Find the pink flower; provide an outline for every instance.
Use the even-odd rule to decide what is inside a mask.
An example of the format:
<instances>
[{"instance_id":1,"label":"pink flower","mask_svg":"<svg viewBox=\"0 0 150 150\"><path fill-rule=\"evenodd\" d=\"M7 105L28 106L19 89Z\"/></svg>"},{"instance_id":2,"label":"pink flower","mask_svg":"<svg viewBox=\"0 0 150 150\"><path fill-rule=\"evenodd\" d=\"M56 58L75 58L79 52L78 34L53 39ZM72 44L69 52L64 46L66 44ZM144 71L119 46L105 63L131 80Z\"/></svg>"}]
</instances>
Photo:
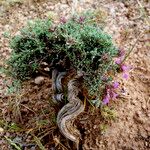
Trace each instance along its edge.
<instances>
[{"instance_id":1,"label":"pink flower","mask_svg":"<svg viewBox=\"0 0 150 150\"><path fill-rule=\"evenodd\" d=\"M121 65L122 59L121 58L117 58L115 62L115 63L119 65L120 63Z\"/></svg>"},{"instance_id":2,"label":"pink flower","mask_svg":"<svg viewBox=\"0 0 150 150\"><path fill-rule=\"evenodd\" d=\"M129 76L128 71L132 68L128 66L123 64L122 66L121 64L121 68L123 72L123 77L124 79L128 79Z\"/></svg>"},{"instance_id":3,"label":"pink flower","mask_svg":"<svg viewBox=\"0 0 150 150\"><path fill-rule=\"evenodd\" d=\"M103 104L105 104L105 105L109 103L110 99L110 96L107 94L103 100Z\"/></svg>"},{"instance_id":4,"label":"pink flower","mask_svg":"<svg viewBox=\"0 0 150 150\"><path fill-rule=\"evenodd\" d=\"M103 104L106 104L104 105L108 104L111 99L112 99L112 100L117 98L118 95L115 91L115 89L119 87L119 82L116 81L113 83L114 84L107 87L106 88L106 95L103 100Z\"/></svg>"},{"instance_id":5,"label":"pink flower","mask_svg":"<svg viewBox=\"0 0 150 150\"><path fill-rule=\"evenodd\" d=\"M129 75L126 73L124 73L123 76L124 79L128 79Z\"/></svg>"},{"instance_id":6,"label":"pink flower","mask_svg":"<svg viewBox=\"0 0 150 150\"><path fill-rule=\"evenodd\" d=\"M125 55L125 50L123 49L119 49L119 55L120 57L124 57Z\"/></svg>"},{"instance_id":7,"label":"pink flower","mask_svg":"<svg viewBox=\"0 0 150 150\"><path fill-rule=\"evenodd\" d=\"M129 67L128 66L123 64L122 66L121 64L121 68L124 72L129 71Z\"/></svg>"},{"instance_id":8,"label":"pink flower","mask_svg":"<svg viewBox=\"0 0 150 150\"><path fill-rule=\"evenodd\" d=\"M119 84L116 80L113 84L113 88L116 89L119 87Z\"/></svg>"},{"instance_id":9,"label":"pink flower","mask_svg":"<svg viewBox=\"0 0 150 150\"><path fill-rule=\"evenodd\" d=\"M79 19L79 23L83 23L85 21L85 17L81 16Z\"/></svg>"},{"instance_id":10,"label":"pink flower","mask_svg":"<svg viewBox=\"0 0 150 150\"><path fill-rule=\"evenodd\" d=\"M60 20L60 22L64 24L64 23L68 22L67 21L65 17L61 17Z\"/></svg>"},{"instance_id":11,"label":"pink flower","mask_svg":"<svg viewBox=\"0 0 150 150\"><path fill-rule=\"evenodd\" d=\"M118 94L114 92L112 92L112 99L116 99L118 96Z\"/></svg>"}]
</instances>

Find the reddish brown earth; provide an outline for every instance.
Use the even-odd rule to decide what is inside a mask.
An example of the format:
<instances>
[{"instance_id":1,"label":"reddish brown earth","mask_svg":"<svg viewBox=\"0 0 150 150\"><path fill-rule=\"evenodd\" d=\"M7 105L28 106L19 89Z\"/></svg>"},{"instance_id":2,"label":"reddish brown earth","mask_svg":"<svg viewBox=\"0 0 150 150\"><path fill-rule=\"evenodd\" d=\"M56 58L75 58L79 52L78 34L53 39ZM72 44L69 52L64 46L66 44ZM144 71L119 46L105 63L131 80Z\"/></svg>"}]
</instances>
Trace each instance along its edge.
<instances>
[{"instance_id":1,"label":"reddish brown earth","mask_svg":"<svg viewBox=\"0 0 150 150\"><path fill-rule=\"evenodd\" d=\"M136 43L135 47L128 58L125 63L132 67L128 81L122 78L122 74L118 74L115 78L121 85L118 91L119 95L118 100L110 102L109 108L113 109L108 116L108 110L103 112L90 106L88 102L84 113L80 115L76 121L77 126L81 132L83 140L81 146L85 150L146 150L150 149L150 53L149 24L150 4L145 0L132 0L128 1L110 0L103 1L97 0L84 0L84 4L82 1L78 6L77 11L81 12L85 10L98 10L97 22L105 23L105 30L111 34L117 46L123 48L127 51ZM32 133L38 137L43 137L42 142L46 149L68 149L72 150L71 144L60 135L56 125L56 116L61 106L59 107L53 104L51 98L51 79L45 76L43 83L37 86L34 82L34 79L25 83L19 94L7 94L8 88L12 81L2 73L0 76L0 149L5 150L11 150L11 148L4 137L5 136L12 139L17 139L21 138L21 143L34 143ZM5 5L0 5L0 66L4 66L4 60L8 58L11 51L9 47L9 41L3 35L4 33L11 32L10 36L14 36L22 26L26 24L28 20L39 18L51 17L56 20L63 15L69 16L71 9L71 2L66 2L66 0L61 0L61 2L44 0L45 1L29 1L22 3L16 3L9 7ZM10 123L16 123L21 129L15 131L10 128ZM115 110L116 117L114 117L113 110Z\"/></svg>"}]
</instances>

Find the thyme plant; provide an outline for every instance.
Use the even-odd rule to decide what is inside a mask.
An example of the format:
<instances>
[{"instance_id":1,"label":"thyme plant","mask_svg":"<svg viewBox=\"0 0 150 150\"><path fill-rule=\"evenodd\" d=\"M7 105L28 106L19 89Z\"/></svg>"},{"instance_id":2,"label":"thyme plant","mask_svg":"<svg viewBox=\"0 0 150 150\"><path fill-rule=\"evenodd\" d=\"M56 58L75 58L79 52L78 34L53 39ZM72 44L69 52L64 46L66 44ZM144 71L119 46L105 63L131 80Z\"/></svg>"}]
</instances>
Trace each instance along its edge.
<instances>
[{"instance_id":1,"label":"thyme plant","mask_svg":"<svg viewBox=\"0 0 150 150\"><path fill-rule=\"evenodd\" d=\"M12 38L10 44L13 51L11 56L8 62L9 66L9 70L11 70L11 75L16 78L21 80L25 80L30 78L39 70L41 62L45 62L49 65L50 69L56 68L60 68L64 70L68 70L72 68L76 69L76 71L83 71L85 74L84 79L84 83L88 90L90 95L96 95L97 98L102 96L99 91L99 87L101 84L101 89L104 90L106 83L112 80L107 75L111 73L116 69L113 61L113 57L117 56L118 50L113 44L111 36L106 33L96 24L92 22L92 18L85 16L75 16L67 20L62 17L59 24L55 24L50 20L38 20L29 22L27 26L20 30L20 34Z\"/></svg>"}]
</instances>

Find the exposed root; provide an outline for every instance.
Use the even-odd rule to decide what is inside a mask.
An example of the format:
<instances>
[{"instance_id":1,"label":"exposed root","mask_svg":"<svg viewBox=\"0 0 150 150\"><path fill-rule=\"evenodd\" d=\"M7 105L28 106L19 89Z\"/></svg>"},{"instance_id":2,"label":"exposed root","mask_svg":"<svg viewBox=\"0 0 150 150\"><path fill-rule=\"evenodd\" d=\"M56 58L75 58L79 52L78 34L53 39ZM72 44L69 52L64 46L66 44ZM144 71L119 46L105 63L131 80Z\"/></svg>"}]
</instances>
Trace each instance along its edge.
<instances>
[{"instance_id":1,"label":"exposed root","mask_svg":"<svg viewBox=\"0 0 150 150\"><path fill-rule=\"evenodd\" d=\"M52 99L53 97L53 101L56 103L62 100L63 100L64 96L62 92L63 92L63 89L61 81L62 79L66 74L66 72L58 72L58 70L54 69L52 73L52 89L54 93Z\"/></svg>"},{"instance_id":2,"label":"exposed root","mask_svg":"<svg viewBox=\"0 0 150 150\"><path fill-rule=\"evenodd\" d=\"M57 123L61 133L68 139L76 143L77 148L78 150L79 139L80 141L81 137L80 133L74 126L74 121L77 116L82 112L84 111L84 106L82 102L78 97L81 92L81 83L79 80L83 75L82 73L78 73L78 75L73 79L68 82L68 99L69 103L64 106L59 112L57 118ZM53 80L52 88L54 93L53 98L54 101L57 102L61 101L64 97L63 93L63 89L61 81L62 79L66 74L66 72L59 72L55 69L52 73L52 82Z\"/></svg>"},{"instance_id":3,"label":"exposed root","mask_svg":"<svg viewBox=\"0 0 150 150\"><path fill-rule=\"evenodd\" d=\"M61 132L64 136L77 144L77 150L78 148L79 141L81 138L81 136L79 131L75 128L73 123L74 123L75 118L82 112L84 111L84 106L82 102L78 97L79 93L81 92L79 88L79 86L81 86L79 79L80 79L82 75L77 75L74 79L70 80L68 84L68 99L69 103L64 106L59 112L57 118L57 123L59 128Z\"/></svg>"}]
</instances>

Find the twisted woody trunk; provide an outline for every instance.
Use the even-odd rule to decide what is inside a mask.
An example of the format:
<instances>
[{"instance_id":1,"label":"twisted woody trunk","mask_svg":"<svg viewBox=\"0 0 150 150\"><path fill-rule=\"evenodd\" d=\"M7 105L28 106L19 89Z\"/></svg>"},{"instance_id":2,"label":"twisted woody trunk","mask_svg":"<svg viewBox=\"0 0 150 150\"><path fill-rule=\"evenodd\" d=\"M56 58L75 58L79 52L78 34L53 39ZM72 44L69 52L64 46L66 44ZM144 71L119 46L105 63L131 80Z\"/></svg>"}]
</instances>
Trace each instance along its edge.
<instances>
[{"instance_id":1,"label":"twisted woody trunk","mask_svg":"<svg viewBox=\"0 0 150 150\"><path fill-rule=\"evenodd\" d=\"M80 132L75 128L74 123L75 118L82 112L84 111L84 106L82 102L78 97L81 91L80 86L81 88L81 84L80 80L83 75L82 74L78 74L73 79L69 81L67 86L68 88L68 103L62 107L62 108L59 112L57 116L57 124L61 133L68 139L76 143L77 148L78 150L78 145L81 138ZM55 81L53 86L53 90L57 90L58 88L60 92L61 89L62 91L61 80L65 74L66 73L60 73L60 74L55 70L54 69L53 75L54 77L52 78L56 80L53 81ZM59 94L55 94L55 95L53 98L56 100L54 101L59 101L63 99L63 97L59 98L61 97L55 96Z\"/></svg>"}]
</instances>

